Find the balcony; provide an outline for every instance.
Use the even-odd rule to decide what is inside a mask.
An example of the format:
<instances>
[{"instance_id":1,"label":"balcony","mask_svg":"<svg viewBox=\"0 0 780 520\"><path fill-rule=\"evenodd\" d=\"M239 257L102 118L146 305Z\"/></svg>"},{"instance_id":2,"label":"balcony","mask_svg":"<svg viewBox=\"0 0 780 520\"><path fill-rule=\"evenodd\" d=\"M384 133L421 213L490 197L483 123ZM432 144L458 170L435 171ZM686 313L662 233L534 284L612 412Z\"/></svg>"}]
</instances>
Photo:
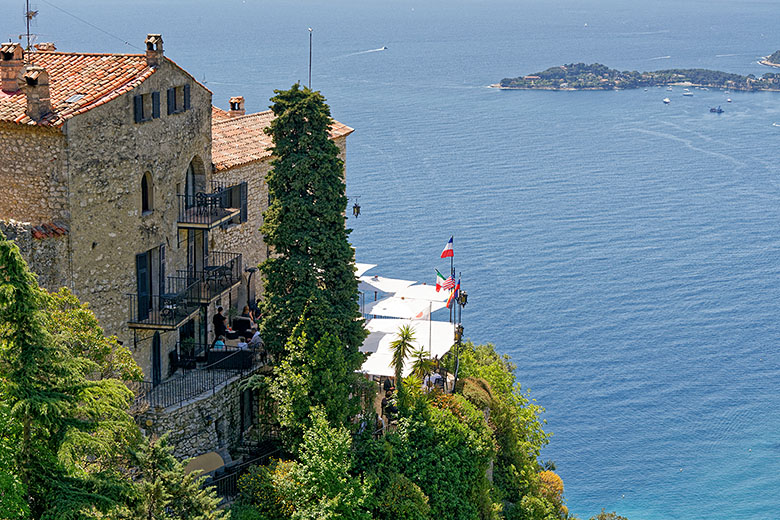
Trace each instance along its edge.
<instances>
[{"instance_id":1,"label":"balcony","mask_svg":"<svg viewBox=\"0 0 780 520\"><path fill-rule=\"evenodd\" d=\"M199 302L203 299L198 292L202 289L199 284L190 282L186 277L168 276L166 283L166 294L141 296L137 294L127 294L129 301L129 312L128 327L132 329L175 330L199 311Z\"/></svg>"},{"instance_id":2,"label":"balcony","mask_svg":"<svg viewBox=\"0 0 780 520\"><path fill-rule=\"evenodd\" d=\"M209 230L229 221L242 213L240 208L230 208L231 192L230 188L220 188L210 193L199 192L194 195L178 195L178 227L184 229L205 229Z\"/></svg>"},{"instance_id":3,"label":"balcony","mask_svg":"<svg viewBox=\"0 0 780 520\"><path fill-rule=\"evenodd\" d=\"M218 298L241 283L242 279L242 255L237 253L221 252L214 251L209 253L205 259L203 270L181 270L176 273L190 283L197 285L197 290L192 291L191 295L198 298L197 303L207 304Z\"/></svg>"},{"instance_id":4,"label":"balcony","mask_svg":"<svg viewBox=\"0 0 780 520\"><path fill-rule=\"evenodd\" d=\"M156 385L148 381L136 382L129 382L128 385L136 396L132 408L132 413L139 414L151 408L167 408L175 406L180 407L187 403L213 395L224 386L252 374L264 365L262 353L258 351L229 348L224 350L207 352L208 363L197 363L196 367L188 369L181 366L171 377ZM212 359L211 353L220 354Z\"/></svg>"}]
</instances>

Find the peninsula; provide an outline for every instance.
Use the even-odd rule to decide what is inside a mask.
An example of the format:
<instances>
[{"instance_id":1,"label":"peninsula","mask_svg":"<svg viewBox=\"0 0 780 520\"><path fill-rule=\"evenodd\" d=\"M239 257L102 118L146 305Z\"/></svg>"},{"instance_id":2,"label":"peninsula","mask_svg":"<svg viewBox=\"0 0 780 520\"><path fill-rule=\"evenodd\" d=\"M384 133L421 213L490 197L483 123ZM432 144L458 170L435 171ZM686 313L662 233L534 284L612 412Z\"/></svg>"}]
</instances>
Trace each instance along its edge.
<instances>
[{"instance_id":1,"label":"peninsula","mask_svg":"<svg viewBox=\"0 0 780 520\"><path fill-rule=\"evenodd\" d=\"M780 49L774 53L765 57L758 63L768 66L776 67L780 67Z\"/></svg>"},{"instance_id":2,"label":"peninsula","mask_svg":"<svg viewBox=\"0 0 780 520\"><path fill-rule=\"evenodd\" d=\"M763 90L780 91L780 74L766 73L760 77L752 75L744 76L736 74L704 69L670 69L651 72L621 71L599 64L573 63L551 68L529 75L513 78L506 78L492 87L506 89L575 90L610 90L673 85L691 86L748 91L758 91ZM776 55L780 58L780 51L767 58L769 60Z\"/></svg>"}]
</instances>

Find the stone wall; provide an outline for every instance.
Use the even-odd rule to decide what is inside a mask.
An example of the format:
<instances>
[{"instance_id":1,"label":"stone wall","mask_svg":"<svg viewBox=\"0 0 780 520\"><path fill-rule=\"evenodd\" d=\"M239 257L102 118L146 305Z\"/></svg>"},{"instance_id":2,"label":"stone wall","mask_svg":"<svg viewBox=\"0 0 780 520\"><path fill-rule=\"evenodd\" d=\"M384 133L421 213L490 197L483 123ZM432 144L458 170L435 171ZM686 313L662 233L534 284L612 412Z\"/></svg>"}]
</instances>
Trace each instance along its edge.
<instances>
[{"instance_id":1,"label":"stone wall","mask_svg":"<svg viewBox=\"0 0 780 520\"><path fill-rule=\"evenodd\" d=\"M136 420L146 434L160 436L168 432L170 442L174 449L174 455L179 459L191 458L211 451L235 453L241 446L243 435L241 428L240 380L235 379L220 387L214 395L207 395L192 400L179 407L177 406L164 409L150 409L137 416Z\"/></svg>"},{"instance_id":2,"label":"stone wall","mask_svg":"<svg viewBox=\"0 0 780 520\"><path fill-rule=\"evenodd\" d=\"M0 231L9 239L14 241L19 248L22 255L29 265L35 267L39 285L53 292L64 286L69 286L68 245L68 235L52 236L40 239L34 238L32 233L33 225L29 223L24 223L13 220L5 221L0 220Z\"/></svg>"},{"instance_id":3,"label":"stone wall","mask_svg":"<svg viewBox=\"0 0 780 520\"><path fill-rule=\"evenodd\" d=\"M149 379L151 363L150 341L135 342L137 338L126 325L132 311L128 294L137 293L136 254L165 246L165 274L170 275L187 268L186 232L178 230L178 193L184 193L187 168L192 161L200 180L199 189L204 189L211 162L211 93L170 62L165 59L152 76L127 94L67 121L64 128L69 151L72 262L74 291L81 300L89 302L104 329L135 349L134 356ZM141 123L134 123L133 95L161 92L160 117ZM170 87L186 84L191 88L191 108L181 113L167 114L166 91ZM150 172L153 186L152 212L142 213L141 182L145 172ZM162 347L163 375L167 374L167 355L177 340L176 333L165 333ZM154 276L153 294L159 294L158 285Z\"/></svg>"},{"instance_id":4,"label":"stone wall","mask_svg":"<svg viewBox=\"0 0 780 520\"><path fill-rule=\"evenodd\" d=\"M36 224L58 220L68 220L65 138L58 130L31 127L9 123L0 123L0 186L2 186L2 204L0 204L0 220L14 220Z\"/></svg>"}]
</instances>

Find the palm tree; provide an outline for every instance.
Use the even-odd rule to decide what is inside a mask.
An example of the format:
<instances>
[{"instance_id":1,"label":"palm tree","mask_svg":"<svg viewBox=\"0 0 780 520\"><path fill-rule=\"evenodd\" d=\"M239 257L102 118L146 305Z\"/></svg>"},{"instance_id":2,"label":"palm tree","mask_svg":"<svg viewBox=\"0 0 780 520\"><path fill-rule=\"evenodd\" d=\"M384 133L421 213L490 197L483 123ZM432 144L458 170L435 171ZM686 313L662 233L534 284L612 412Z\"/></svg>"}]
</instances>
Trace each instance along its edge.
<instances>
[{"instance_id":1,"label":"palm tree","mask_svg":"<svg viewBox=\"0 0 780 520\"><path fill-rule=\"evenodd\" d=\"M392 360L392 365L395 370L395 374L396 386L401 390L401 381L404 362L412 350L412 343L415 339L413 330L409 325L405 325L399 328L397 339L390 343L390 347L393 353Z\"/></svg>"},{"instance_id":2,"label":"palm tree","mask_svg":"<svg viewBox=\"0 0 780 520\"><path fill-rule=\"evenodd\" d=\"M412 353L413 364L412 365L412 372L423 381L425 376L431 373L434 367L433 362L427 355L427 353L422 347Z\"/></svg>"}]
</instances>

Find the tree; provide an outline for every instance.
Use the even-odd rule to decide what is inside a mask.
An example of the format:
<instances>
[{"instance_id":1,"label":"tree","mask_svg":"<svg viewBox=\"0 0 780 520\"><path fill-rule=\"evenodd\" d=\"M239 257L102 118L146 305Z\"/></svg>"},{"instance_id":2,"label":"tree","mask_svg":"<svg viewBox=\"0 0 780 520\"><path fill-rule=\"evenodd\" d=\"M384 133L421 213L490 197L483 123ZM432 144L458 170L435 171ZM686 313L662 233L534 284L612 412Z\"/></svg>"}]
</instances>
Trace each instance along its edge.
<instances>
[{"instance_id":1,"label":"tree","mask_svg":"<svg viewBox=\"0 0 780 520\"><path fill-rule=\"evenodd\" d=\"M434 370L434 363L428 356L428 355L422 347L412 352L412 373L422 380Z\"/></svg>"},{"instance_id":2,"label":"tree","mask_svg":"<svg viewBox=\"0 0 780 520\"><path fill-rule=\"evenodd\" d=\"M217 496L212 488L203 488L204 478L198 476L197 472L185 473L183 464L175 459L172 453L172 449L168 444L166 435L156 440L148 439L133 454L140 479L136 485L138 501L133 508L133 513L129 516L134 520L215 520L228 518L225 512L217 508L221 499Z\"/></svg>"},{"instance_id":3,"label":"tree","mask_svg":"<svg viewBox=\"0 0 780 520\"><path fill-rule=\"evenodd\" d=\"M343 161L339 157L339 147L328 137L332 122L329 108L321 94L295 83L290 90L275 90L272 108L275 117L268 130L273 139L271 170L266 178L270 202L261 231L274 254L260 266L265 280L265 296L261 331L267 348L278 358L284 354L287 341L308 303L315 297L328 308L327 314L332 323L332 332L350 353L357 351L366 335L360 319L354 263L354 251L348 241L349 230L345 226L346 199ZM346 356L354 363L353 356Z\"/></svg>"},{"instance_id":4,"label":"tree","mask_svg":"<svg viewBox=\"0 0 780 520\"><path fill-rule=\"evenodd\" d=\"M289 463L289 471L276 474L282 476L275 481L276 488L292 512L291 519L296 520L371 520L367 505L372 490L358 477L352 475L352 441L348 430L343 427L330 427L322 409L313 408L311 412L311 427L305 432L299 462Z\"/></svg>"},{"instance_id":5,"label":"tree","mask_svg":"<svg viewBox=\"0 0 780 520\"><path fill-rule=\"evenodd\" d=\"M401 382L404 364L406 359L412 351L414 339L414 333L410 325L404 325L399 328L397 339L391 342L390 346L392 353L392 365L394 369L396 384L400 390L402 387Z\"/></svg>"},{"instance_id":6,"label":"tree","mask_svg":"<svg viewBox=\"0 0 780 520\"><path fill-rule=\"evenodd\" d=\"M20 254L17 246L0 235L0 385L0 393L8 408L8 415L18 428L18 434L14 439L14 460L20 483L26 488L28 504L33 518L78 518L91 511L110 512L125 498L128 488L114 468L106 464L116 450L115 440L117 435L128 439L137 428L127 411L132 394L121 382L113 379L93 380L86 376L98 372L98 364L71 351L50 332L51 323L46 312L50 303L48 293L41 289Z\"/></svg>"},{"instance_id":7,"label":"tree","mask_svg":"<svg viewBox=\"0 0 780 520\"><path fill-rule=\"evenodd\" d=\"M590 518L590 520L628 520L628 518L619 515L615 512L607 512L603 508L602 511L597 515Z\"/></svg>"}]
</instances>

